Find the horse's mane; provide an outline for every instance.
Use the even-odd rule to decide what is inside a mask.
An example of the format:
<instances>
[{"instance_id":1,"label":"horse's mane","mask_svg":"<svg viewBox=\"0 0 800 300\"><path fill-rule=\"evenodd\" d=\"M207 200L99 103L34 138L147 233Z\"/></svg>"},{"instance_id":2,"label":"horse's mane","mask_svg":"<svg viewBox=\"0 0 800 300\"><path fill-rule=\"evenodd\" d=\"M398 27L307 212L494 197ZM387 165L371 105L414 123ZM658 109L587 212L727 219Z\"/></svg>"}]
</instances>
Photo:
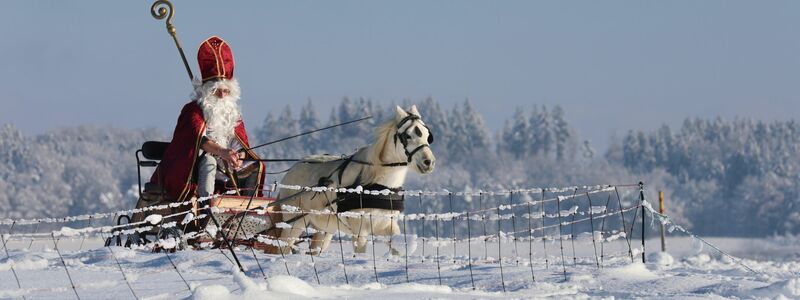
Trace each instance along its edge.
<instances>
[{"instance_id":1,"label":"horse's mane","mask_svg":"<svg viewBox=\"0 0 800 300\"><path fill-rule=\"evenodd\" d=\"M372 145L367 154L367 160L375 166L380 166L383 162L381 161L381 157L384 151L388 141L393 135L395 127L394 119L384 123L375 129L375 139Z\"/></svg>"}]
</instances>

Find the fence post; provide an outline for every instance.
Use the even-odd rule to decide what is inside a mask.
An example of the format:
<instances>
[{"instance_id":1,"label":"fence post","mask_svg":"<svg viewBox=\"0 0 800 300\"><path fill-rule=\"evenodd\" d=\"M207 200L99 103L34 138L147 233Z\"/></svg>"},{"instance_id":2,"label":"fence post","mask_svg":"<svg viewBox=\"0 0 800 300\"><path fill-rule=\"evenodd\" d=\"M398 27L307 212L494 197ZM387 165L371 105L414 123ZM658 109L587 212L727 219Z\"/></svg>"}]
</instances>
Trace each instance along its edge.
<instances>
[{"instance_id":1,"label":"fence post","mask_svg":"<svg viewBox=\"0 0 800 300\"><path fill-rule=\"evenodd\" d=\"M662 252L666 252L665 236L664 224L662 223L660 224L661 242L661 250ZM663 215L664 213L664 195L663 191L659 191L659 213Z\"/></svg>"},{"instance_id":2,"label":"fence post","mask_svg":"<svg viewBox=\"0 0 800 300\"><path fill-rule=\"evenodd\" d=\"M645 248L645 229L646 231L645 222L645 210L644 201L645 201L643 189L643 182L639 181L640 200L640 204L642 212L641 215L641 223L642 223L641 227L642 231L641 234L642 252L641 256L642 260L642 264L646 262L645 257L646 253Z\"/></svg>"}]
</instances>

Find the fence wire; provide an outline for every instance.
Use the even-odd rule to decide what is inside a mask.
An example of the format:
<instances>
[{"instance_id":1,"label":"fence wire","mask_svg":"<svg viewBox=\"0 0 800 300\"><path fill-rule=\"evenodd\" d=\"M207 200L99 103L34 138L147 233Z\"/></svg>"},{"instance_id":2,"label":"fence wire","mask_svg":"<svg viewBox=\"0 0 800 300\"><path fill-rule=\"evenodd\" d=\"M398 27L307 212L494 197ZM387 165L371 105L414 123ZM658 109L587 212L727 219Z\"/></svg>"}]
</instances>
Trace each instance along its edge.
<instances>
[{"instance_id":1,"label":"fence wire","mask_svg":"<svg viewBox=\"0 0 800 300\"><path fill-rule=\"evenodd\" d=\"M240 256L251 255L264 279L269 277L262 266L262 259L269 259L269 263L282 263L287 275L306 274L313 269L313 277L304 279L321 283L317 265L331 262L331 258L320 261L309 244L316 242L313 234L322 233L332 234L339 245L330 247L325 251L337 253L343 283L365 277L364 270L352 268L354 258L369 256L373 281L386 284L405 282L431 283L429 278L417 277L409 259L422 264L436 264L436 277L433 283L444 284L447 272L469 272L471 288L476 289L474 266L500 268L500 285L506 290L507 281L521 278L506 278L503 268L525 267L531 270L527 281L536 282L537 274L552 273L551 262L559 262L565 280L567 266L574 267L581 261L588 261L597 268L603 268L606 257L627 253L633 262L634 253L642 250L632 248L636 219L646 212L665 223L671 222L668 217L653 210L645 200L638 198L641 185L599 185L591 186L463 192L439 191L402 191L397 193L406 196L406 211L391 215L359 212L305 211L285 205L274 211L262 206L251 208L246 212L267 218L274 213L298 213L334 216L338 218L367 220L388 219L401 224L401 239L375 235L371 227L367 238L341 231L325 232L305 224L304 235L290 243L272 236L259 234L243 238L251 242L236 247ZM25 288L36 284L21 279L11 254L21 251L39 251L55 248L59 259L71 283L70 266L65 260L61 240L81 239L79 250L66 254L74 258L96 249L83 244L86 238L121 240L138 233L151 232L165 233L184 228L187 223L227 211L216 208L203 207L190 214L188 210L129 224L115 225L116 216L186 206L192 202L178 203L113 212L54 218L0 220L0 224L8 228L1 238L9 269L17 281L18 295L72 291L77 299L81 296L80 290L93 288L83 282L73 282L69 286L44 288ZM185 283L186 289L172 292L180 294L191 290L192 282L182 274L180 262L175 262L170 252L181 248L181 241L169 236L163 236L134 247L135 251L163 251L171 265L150 267L147 277L172 271ZM376 262L387 254L378 252L378 248L386 252L403 248L402 254L394 253L402 262L399 266L403 280L389 283L378 270L387 266ZM136 300L147 292L136 289L118 256L119 247L103 244L113 258L120 275L116 280L124 283ZM394 193L388 190L368 191L361 188L347 189L275 185L270 190L279 188L313 192L327 192L383 195ZM255 243L290 248L295 254L261 254ZM216 242L222 237L220 228L206 228L199 232L183 232L184 239L208 233ZM208 249L218 242L195 247L206 250L200 260L222 255L233 264L226 252ZM358 255L353 245L361 238L366 238L369 251ZM548 243L560 243L561 251L554 255L547 252ZM624 249L610 250L608 244L625 238ZM69 225L56 230L42 230L40 224ZM442 268L443 264L462 265L461 269ZM735 258L730 257L749 270L755 272ZM579 257L578 252L587 252L591 254ZM198 199L203 203L215 197ZM676 224L677 229L694 236ZM497 244L497 249L490 249L489 244ZM308 263L298 263L306 258ZM621 188L628 192L620 194ZM375 244L389 244L380 247Z\"/></svg>"}]
</instances>

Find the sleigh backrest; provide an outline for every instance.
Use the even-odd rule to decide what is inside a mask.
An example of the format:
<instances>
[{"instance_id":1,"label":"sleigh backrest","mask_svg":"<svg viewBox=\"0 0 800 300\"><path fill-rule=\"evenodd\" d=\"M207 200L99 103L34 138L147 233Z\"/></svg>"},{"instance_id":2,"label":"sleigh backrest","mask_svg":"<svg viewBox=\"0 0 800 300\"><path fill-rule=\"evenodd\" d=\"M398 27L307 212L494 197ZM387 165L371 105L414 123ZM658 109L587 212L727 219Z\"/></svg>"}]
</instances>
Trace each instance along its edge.
<instances>
[{"instance_id":1,"label":"sleigh backrest","mask_svg":"<svg viewBox=\"0 0 800 300\"><path fill-rule=\"evenodd\" d=\"M147 141L142 145L141 149L143 157L150 160L161 160L166 150L170 143L169 142L151 141Z\"/></svg>"},{"instance_id":2,"label":"sleigh backrest","mask_svg":"<svg viewBox=\"0 0 800 300\"><path fill-rule=\"evenodd\" d=\"M137 150L135 154L137 161L137 169L139 192L140 195L144 195L145 190L154 190L152 189L148 189L146 185L144 190L142 189L141 168L144 167L156 167L158 163L163 157L166 150L170 143L169 142L151 141L147 141L142 145L141 149ZM145 160L140 159L139 153ZM156 189L160 191L160 188Z\"/></svg>"}]
</instances>

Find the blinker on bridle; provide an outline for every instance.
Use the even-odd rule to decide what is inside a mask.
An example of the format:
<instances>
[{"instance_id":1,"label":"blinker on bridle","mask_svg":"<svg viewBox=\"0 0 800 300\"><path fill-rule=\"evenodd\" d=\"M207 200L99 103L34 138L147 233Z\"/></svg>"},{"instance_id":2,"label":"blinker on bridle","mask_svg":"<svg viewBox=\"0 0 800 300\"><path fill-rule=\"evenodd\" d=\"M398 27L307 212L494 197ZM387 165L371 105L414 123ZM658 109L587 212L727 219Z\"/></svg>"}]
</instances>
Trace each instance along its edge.
<instances>
[{"instance_id":1,"label":"blinker on bridle","mask_svg":"<svg viewBox=\"0 0 800 300\"><path fill-rule=\"evenodd\" d=\"M397 131L394 138L395 144L399 139L403 147L403 148L407 157L407 162L410 163L414 154L433 143L434 139L432 134L429 128L424 124L421 125L426 128L428 132L427 144L422 144L418 146L410 152L407 150L408 144L408 140L412 137L408 134L408 130L412 128L412 126L407 126L409 127L402 131L399 130L408 122L412 122L420 119L420 117L409 112L407 112L408 116L404 117L397 125Z\"/></svg>"}]
</instances>

